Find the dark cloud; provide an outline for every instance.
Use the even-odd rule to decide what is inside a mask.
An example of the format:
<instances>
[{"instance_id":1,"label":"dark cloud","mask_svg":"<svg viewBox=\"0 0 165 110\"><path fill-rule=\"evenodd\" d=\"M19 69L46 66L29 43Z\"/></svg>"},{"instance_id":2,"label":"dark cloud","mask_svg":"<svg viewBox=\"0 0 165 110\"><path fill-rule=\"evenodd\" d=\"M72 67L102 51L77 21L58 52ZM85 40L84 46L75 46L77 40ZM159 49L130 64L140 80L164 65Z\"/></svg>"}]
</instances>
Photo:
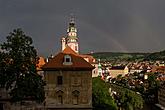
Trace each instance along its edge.
<instances>
[{"instance_id":1,"label":"dark cloud","mask_svg":"<svg viewBox=\"0 0 165 110\"><path fill-rule=\"evenodd\" d=\"M150 52L163 50L165 46L165 36L164 38L165 33L164 28L165 30L165 16L164 12L165 8L164 6L165 2L164 0L104 0L90 0L86 1L80 0L0 0L0 40L1 42L5 41L5 37L15 28L21 27L27 35L29 35L33 38L35 47L38 49L40 55L46 56L50 54L54 54L60 50L60 37L66 34L66 29L68 25L69 17L70 13L74 13L76 17L76 23L78 30L79 39L81 52L98 51L113 51L136 52Z\"/></svg>"}]
</instances>

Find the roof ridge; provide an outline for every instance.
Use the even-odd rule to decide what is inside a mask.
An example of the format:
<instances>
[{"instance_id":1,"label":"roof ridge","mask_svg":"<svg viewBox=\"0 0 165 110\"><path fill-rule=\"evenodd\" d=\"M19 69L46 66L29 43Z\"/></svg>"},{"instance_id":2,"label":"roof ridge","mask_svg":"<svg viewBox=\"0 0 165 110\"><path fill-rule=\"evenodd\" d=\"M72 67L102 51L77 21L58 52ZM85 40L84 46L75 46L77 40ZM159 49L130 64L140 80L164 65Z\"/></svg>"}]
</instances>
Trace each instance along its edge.
<instances>
[{"instance_id":1,"label":"roof ridge","mask_svg":"<svg viewBox=\"0 0 165 110\"><path fill-rule=\"evenodd\" d=\"M64 50L65 51L60 52L56 55L47 63L43 66L43 69L47 70L51 69L58 70L64 69L68 70L66 69L71 69L75 70L75 69L79 70L79 69L83 70L81 69L86 69L90 70L94 68L93 66L78 54L71 49L71 48L67 46ZM71 65L63 65L64 57L66 55L70 55L72 59L71 61L74 63Z\"/></svg>"},{"instance_id":2,"label":"roof ridge","mask_svg":"<svg viewBox=\"0 0 165 110\"><path fill-rule=\"evenodd\" d=\"M61 52L63 53L67 53L68 54L69 53L78 55L78 53L77 53L72 49L68 46L66 46L66 48Z\"/></svg>"}]
</instances>

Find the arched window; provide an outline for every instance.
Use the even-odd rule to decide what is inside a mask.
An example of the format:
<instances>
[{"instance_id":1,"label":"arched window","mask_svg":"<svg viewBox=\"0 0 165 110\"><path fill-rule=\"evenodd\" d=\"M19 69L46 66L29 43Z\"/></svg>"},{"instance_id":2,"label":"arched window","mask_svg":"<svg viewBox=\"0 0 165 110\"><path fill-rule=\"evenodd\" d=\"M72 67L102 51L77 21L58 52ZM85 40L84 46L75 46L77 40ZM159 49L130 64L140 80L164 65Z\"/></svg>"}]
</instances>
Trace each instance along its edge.
<instances>
[{"instance_id":1,"label":"arched window","mask_svg":"<svg viewBox=\"0 0 165 110\"><path fill-rule=\"evenodd\" d=\"M74 105L78 105L79 100L79 96L80 92L76 90L72 92L72 102Z\"/></svg>"},{"instance_id":2,"label":"arched window","mask_svg":"<svg viewBox=\"0 0 165 110\"><path fill-rule=\"evenodd\" d=\"M56 92L57 96L57 104L63 104L63 91L60 90Z\"/></svg>"},{"instance_id":3,"label":"arched window","mask_svg":"<svg viewBox=\"0 0 165 110\"><path fill-rule=\"evenodd\" d=\"M63 104L63 99L62 95L58 95L58 104Z\"/></svg>"}]
</instances>

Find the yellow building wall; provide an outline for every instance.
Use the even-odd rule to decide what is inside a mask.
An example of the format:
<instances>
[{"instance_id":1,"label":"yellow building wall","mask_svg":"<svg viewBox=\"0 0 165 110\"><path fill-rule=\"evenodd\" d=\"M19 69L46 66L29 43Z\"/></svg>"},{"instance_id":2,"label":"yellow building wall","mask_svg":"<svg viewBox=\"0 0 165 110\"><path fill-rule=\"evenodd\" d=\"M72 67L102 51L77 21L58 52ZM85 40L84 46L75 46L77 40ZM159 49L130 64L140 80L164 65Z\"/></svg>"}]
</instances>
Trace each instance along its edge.
<instances>
[{"instance_id":1,"label":"yellow building wall","mask_svg":"<svg viewBox=\"0 0 165 110\"><path fill-rule=\"evenodd\" d=\"M109 70L112 78L114 78L121 74L122 76L126 76L124 75L128 74L128 68L123 69L125 70Z\"/></svg>"}]
</instances>

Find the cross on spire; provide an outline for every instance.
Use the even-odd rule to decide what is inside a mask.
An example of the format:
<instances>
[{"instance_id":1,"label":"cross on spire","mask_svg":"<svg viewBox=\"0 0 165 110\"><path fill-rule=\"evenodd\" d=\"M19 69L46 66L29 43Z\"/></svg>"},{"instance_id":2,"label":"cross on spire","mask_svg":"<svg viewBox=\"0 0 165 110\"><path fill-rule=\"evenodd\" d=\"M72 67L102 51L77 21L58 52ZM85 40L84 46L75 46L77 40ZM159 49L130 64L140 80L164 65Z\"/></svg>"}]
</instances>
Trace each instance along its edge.
<instances>
[{"instance_id":1,"label":"cross on spire","mask_svg":"<svg viewBox=\"0 0 165 110\"><path fill-rule=\"evenodd\" d=\"M73 26L75 25L75 17L73 13L71 13L70 16L70 20L69 24Z\"/></svg>"},{"instance_id":2,"label":"cross on spire","mask_svg":"<svg viewBox=\"0 0 165 110\"><path fill-rule=\"evenodd\" d=\"M70 23L76 24L75 23L75 17L73 13L71 13L70 16Z\"/></svg>"}]
</instances>

